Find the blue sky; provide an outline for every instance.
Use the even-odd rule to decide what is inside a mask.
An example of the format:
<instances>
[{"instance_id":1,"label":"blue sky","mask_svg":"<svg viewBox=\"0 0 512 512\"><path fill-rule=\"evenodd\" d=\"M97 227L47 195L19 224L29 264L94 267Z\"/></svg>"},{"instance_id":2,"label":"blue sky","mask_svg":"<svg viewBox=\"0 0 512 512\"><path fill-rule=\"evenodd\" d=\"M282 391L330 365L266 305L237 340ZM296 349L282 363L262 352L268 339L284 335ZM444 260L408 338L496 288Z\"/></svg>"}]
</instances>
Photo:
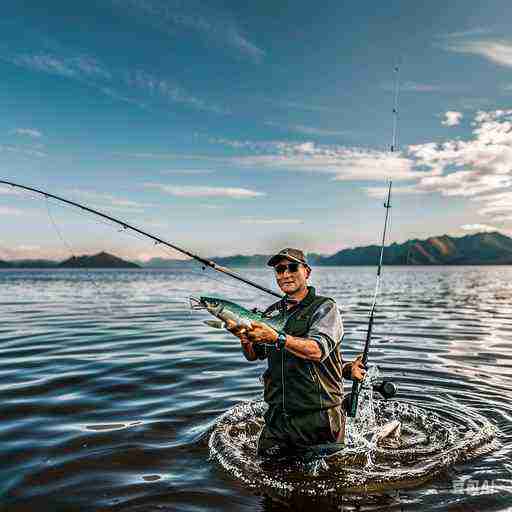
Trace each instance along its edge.
<instances>
[{"instance_id":1,"label":"blue sky","mask_svg":"<svg viewBox=\"0 0 512 512\"><path fill-rule=\"evenodd\" d=\"M105 0L91 4L59 1L11 3L4 7L0 30L0 104L0 176L84 202L205 255L266 252L289 245L325 253L352 246L377 243L382 228L384 191L388 178L394 179L392 241L443 234L460 235L493 228L512 234L512 3L504 1L352 2L213 2L158 0ZM3 222L0 257L68 257L70 245L75 252L109 251L132 259L163 255L147 241L135 239L70 209L0 188L0 212ZM394 65L400 63L400 152L391 154Z\"/></svg>"}]
</instances>

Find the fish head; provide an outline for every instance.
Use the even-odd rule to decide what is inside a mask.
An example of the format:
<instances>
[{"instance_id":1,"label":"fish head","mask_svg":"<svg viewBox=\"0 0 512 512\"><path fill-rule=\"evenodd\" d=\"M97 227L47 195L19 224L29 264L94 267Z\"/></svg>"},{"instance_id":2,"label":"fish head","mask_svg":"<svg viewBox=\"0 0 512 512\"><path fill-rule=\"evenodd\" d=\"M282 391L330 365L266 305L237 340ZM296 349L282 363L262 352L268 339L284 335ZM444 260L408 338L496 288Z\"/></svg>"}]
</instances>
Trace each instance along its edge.
<instances>
[{"instance_id":1,"label":"fish head","mask_svg":"<svg viewBox=\"0 0 512 512\"><path fill-rule=\"evenodd\" d=\"M220 298L211 296L201 296L199 300L203 307L214 316L218 316L224 308L226 301Z\"/></svg>"}]
</instances>

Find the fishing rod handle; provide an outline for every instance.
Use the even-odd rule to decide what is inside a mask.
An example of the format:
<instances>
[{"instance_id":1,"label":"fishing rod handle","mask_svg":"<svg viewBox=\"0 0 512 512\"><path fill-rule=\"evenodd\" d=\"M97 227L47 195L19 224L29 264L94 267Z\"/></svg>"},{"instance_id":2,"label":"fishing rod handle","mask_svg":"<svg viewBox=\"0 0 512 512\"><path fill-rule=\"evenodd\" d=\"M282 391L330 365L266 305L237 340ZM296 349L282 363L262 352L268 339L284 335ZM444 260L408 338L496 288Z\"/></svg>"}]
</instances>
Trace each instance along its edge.
<instances>
[{"instance_id":1,"label":"fishing rod handle","mask_svg":"<svg viewBox=\"0 0 512 512\"><path fill-rule=\"evenodd\" d=\"M360 387L361 385L359 381L354 381L352 387L349 404L349 407L347 411L347 416L351 417L355 417L357 413L359 393L360 393Z\"/></svg>"}]
</instances>

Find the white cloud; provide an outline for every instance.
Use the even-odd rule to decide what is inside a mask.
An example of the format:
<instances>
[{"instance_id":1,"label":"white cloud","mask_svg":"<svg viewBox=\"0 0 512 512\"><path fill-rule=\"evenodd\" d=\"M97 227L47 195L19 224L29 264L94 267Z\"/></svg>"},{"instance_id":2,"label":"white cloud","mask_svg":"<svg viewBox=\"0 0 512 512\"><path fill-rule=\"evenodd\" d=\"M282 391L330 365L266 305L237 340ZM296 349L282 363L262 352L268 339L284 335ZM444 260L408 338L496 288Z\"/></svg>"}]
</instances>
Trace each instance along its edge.
<instances>
[{"instance_id":1,"label":"white cloud","mask_svg":"<svg viewBox=\"0 0 512 512\"><path fill-rule=\"evenodd\" d=\"M409 146L408 155L415 160L415 165L431 170L431 175L421 177L415 186L417 189L429 192L440 192L443 196L466 197L479 202L478 213L489 216L496 221L498 216L502 217L512 212L512 110L479 111L474 118L472 137L468 140L449 140L441 144L431 143Z\"/></svg>"},{"instance_id":2,"label":"white cloud","mask_svg":"<svg viewBox=\"0 0 512 512\"><path fill-rule=\"evenodd\" d=\"M428 192L428 191L420 189L413 185L407 185L409 186L392 187L392 196L396 195L423 194ZM364 187L363 189L369 197L377 199L382 199L383 201L387 198L388 189L387 187Z\"/></svg>"},{"instance_id":3,"label":"white cloud","mask_svg":"<svg viewBox=\"0 0 512 512\"><path fill-rule=\"evenodd\" d=\"M445 48L450 51L467 54L477 55L485 58L496 64L507 67L512 67L512 42L505 40L467 40L447 44Z\"/></svg>"},{"instance_id":4,"label":"white cloud","mask_svg":"<svg viewBox=\"0 0 512 512\"><path fill-rule=\"evenodd\" d=\"M257 197L266 195L265 193L244 188L226 187L196 186L186 186L170 185L154 183L146 183L144 187L156 189L168 194L179 197L186 197L190 198L195 197L225 197L239 199L243 199Z\"/></svg>"},{"instance_id":5,"label":"white cloud","mask_svg":"<svg viewBox=\"0 0 512 512\"><path fill-rule=\"evenodd\" d=\"M188 92L174 81L163 79L141 70L137 70L133 72L125 73L125 77L126 83L130 86L143 91L153 97L157 97L175 103L185 104L198 110L209 111L220 114L228 114L229 110L193 95Z\"/></svg>"},{"instance_id":6,"label":"white cloud","mask_svg":"<svg viewBox=\"0 0 512 512\"><path fill-rule=\"evenodd\" d=\"M463 113L456 111L447 111L444 115L445 117L441 124L448 127L451 127L459 125L463 117Z\"/></svg>"},{"instance_id":7,"label":"white cloud","mask_svg":"<svg viewBox=\"0 0 512 512\"><path fill-rule=\"evenodd\" d=\"M211 169L170 169L168 170L160 171L160 174L167 175L196 175L213 174L215 171Z\"/></svg>"},{"instance_id":8,"label":"white cloud","mask_svg":"<svg viewBox=\"0 0 512 512\"><path fill-rule=\"evenodd\" d=\"M41 138L42 134L39 130L35 129L23 128L19 128L11 131L10 133L17 135L23 136L27 136L35 138Z\"/></svg>"},{"instance_id":9,"label":"white cloud","mask_svg":"<svg viewBox=\"0 0 512 512\"><path fill-rule=\"evenodd\" d=\"M208 111L220 114L228 114L229 110L192 94L174 81L155 76L141 70L112 70L96 59L87 55L72 55L61 54L40 53L24 54L6 54L0 55L1 59L23 68L71 79L83 83L116 100L136 105L142 108L148 108L147 104L139 98L134 98L125 93L127 88L131 92L136 91L159 101L164 101L186 105L197 110Z\"/></svg>"},{"instance_id":10,"label":"white cloud","mask_svg":"<svg viewBox=\"0 0 512 512\"><path fill-rule=\"evenodd\" d=\"M257 224L270 225L303 224L304 220L296 219L276 218L272 219L258 218L248 217L240 219L240 222L246 224Z\"/></svg>"},{"instance_id":11,"label":"white cloud","mask_svg":"<svg viewBox=\"0 0 512 512\"><path fill-rule=\"evenodd\" d=\"M77 197L83 200L96 205L101 208L104 208L120 210L130 210L141 211L145 208L153 207L153 205L115 196L107 193L98 192L76 189L71 189L66 192L73 197Z\"/></svg>"},{"instance_id":12,"label":"white cloud","mask_svg":"<svg viewBox=\"0 0 512 512\"><path fill-rule=\"evenodd\" d=\"M138 21L144 21L158 29L174 35L177 28L193 31L204 37L210 42L235 50L237 54L258 63L264 58L265 52L243 34L233 18L228 12L222 11L218 5L214 8L195 0L188 0L184 2L177 0L112 0L113 4L118 6L125 13L130 13L136 16Z\"/></svg>"},{"instance_id":13,"label":"white cloud","mask_svg":"<svg viewBox=\"0 0 512 512\"><path fill-rule=\"evenodd\" d=\"M112 77L111 73L101 64L95 59L89 56L82 55L68 56L64 56L47 53L28 53L24 54L4 55L3 59L13 64L29 69L55 75L76 79L86 77L94 77L109 81Z\"/></svg>"},{"instance_id":14,"label":"white cloud","mask_svg":"<svg viewBox=\"0 0 512 512\"><path fill-rule=\"evenodd\" d=\"M23 193L20 189L15 188L11 186L4 185L0 185L0 195L15 195L19 196L24 194Z\"/></svg>"},{"instance_id":15,"label":"white cloud","mask_svg":"<svg viewBox=\"0 0 512 512\"><path fill-rule=\"evenodd\" d=\"M492 32L491 28L487 27L477 27L461 31L458 31L442 35L439 37L448 38L453 38L457 39L472 36L480 36L484 34L487 34Z\"/></svg>"},{"instance_id":16,"label":"white cloud","mask_svg":"<svg viewBox=\"0 0 512 512\"><path fill-rule=\"evenodd\" d=\"M42 158L47 156L47 154L39 149L39 147L33 146L34 147L28 146L0 145L0 153L3 152L16 154L20 155L25 156L37 157Z\"/></svg>"},{"instance_id":17,"label":"white cloud","mask_svg":"<svg viewBox=\"0 0 512 512\"><path fill-rule=\"evenodd\" d=\"M21 210L15 208L3 206L0 206L0 215L11 216L20 216L24 214L25 213Z\"/></svg>"},{"instance_id":18,"label":"white cloud","mask_svg":"<svg viewBox=\"0 0 512 512\"><path fill-rule=\"evenodd\" d=\"M344 131L332 130L314 127L301 125L290 125L289 129L296 132L301 133L308 135L327 136L340 136L345 135L350 132Z\"/></svg>"},{"instance_id":19,"label":"white cloud","mask_svg":"<svg viewBox=\"0 0 512 512\"><path fill-rule=\"evenodd\" d=\"M265 154L236 157L230 159L232 163L242 166L301 172L329 174L336 180L358 180L365 181L391 179L398 180L414 179L419 173L413 172L412 161L400 153L391 153L380 151L340 146L334 146L318 145L313 142L292 143L286 142L274 142L263 145Z\"/></svg>"},{"instance_id":20,"label":"white cloud","mask_svg":"<svg viewBox=\"0 0 512 512\"><path fill-rule=\"evenodd\" d=\"M282 130L295 132L300 133L307 135L331 137L341 136L346 135L353 132L338 130L332 130L309 126L298 124L289 125L287 124L280 124L276 122L270 121L265 122L266 125L278 128Z\"/></svg>"},{"instance_id":21,"label":"white cloud","mask_svg":"<svg viewBox=\"0 0 512 512\"><path fill-rule=\"evenodd\" d=\"M499 230L496 227L484 224L468 224L460 226L462 227L460 228L467 231L490 232L494 232Z\"/></svg>"},{"instance_id":22,"label":"white cloud","mask_svg":"<svg viewBox=\"0 0 512 512\"><path fill-rule=\"evenodd\" d=\"M423 93L438 92L444 90L440 85L419 83L411 81L406 81L400 84L400 92L419 92ZM389 90L394 89L394 85L389 83L384 87Z\"/></svg>"}]
</instances>

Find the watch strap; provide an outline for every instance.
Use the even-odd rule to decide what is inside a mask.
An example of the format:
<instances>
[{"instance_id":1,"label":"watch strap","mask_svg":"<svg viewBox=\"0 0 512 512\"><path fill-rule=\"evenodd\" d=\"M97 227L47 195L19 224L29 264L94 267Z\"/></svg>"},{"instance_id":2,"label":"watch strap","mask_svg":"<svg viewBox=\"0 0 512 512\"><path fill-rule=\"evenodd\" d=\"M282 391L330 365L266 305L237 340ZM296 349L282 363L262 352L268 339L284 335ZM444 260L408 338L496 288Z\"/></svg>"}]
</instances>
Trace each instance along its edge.
<instances>
[{"instance_id":1,"label":"watch strap","mask_svg":"<svg viewBox=\"0 0 512 512\"><path fill-rule=\"evenodd\" d=\"M286 340L286 333L282 332L278 332L278 337L276 341L276 346L277 350L282 350L285 348Z\"/></svg>"}]
</instances>

